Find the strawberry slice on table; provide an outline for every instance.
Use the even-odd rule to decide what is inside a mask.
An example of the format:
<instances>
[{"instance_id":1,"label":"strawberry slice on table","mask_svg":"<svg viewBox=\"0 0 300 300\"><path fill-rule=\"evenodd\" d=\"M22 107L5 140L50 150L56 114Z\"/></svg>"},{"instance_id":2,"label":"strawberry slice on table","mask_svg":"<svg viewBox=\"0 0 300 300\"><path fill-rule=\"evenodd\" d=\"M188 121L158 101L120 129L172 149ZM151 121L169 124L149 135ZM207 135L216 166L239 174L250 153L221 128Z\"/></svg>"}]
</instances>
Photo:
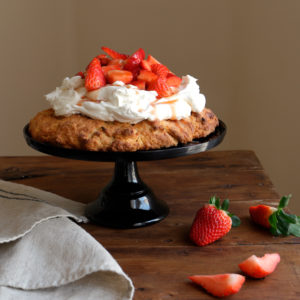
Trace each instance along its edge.
<instances>
[{"instance_id":1,"label":"strawberry slice on table","mask_svg":"<svg viewBox=\"0 0 300 300\"><path fill-rule=\"evenodd\" d=\"M122 70L110 70L109 72L108 70L106 77L108 82L112 84L113 83L117 81L121 81L125 83L126 84L130 83L133 79L133 76L131 72L130 71Z\"/></svg>"},{"instance_id":2,"label":"strawberry slice on table","mask_svg":"<svg viewBox=\"0 0 300 300\"><path fill-rule=\"evenodd\" d=\"M114 59L122 59L124 60L128 58L128 55L124 54L122 54L118 52L107 47L103 47L105 46L101 47L101 49L111 57Z\"/></svg>"},{"instance_id":3,"label":"strawberry slice on table","mask_svg":"<svg viewBox=\"0 0 300 300\"><path fill-rule=\"evenodd\" d=\"M106 83L105 77L103 73L99 59L95 58L94 58L88 66L86 72L85 83L85 87L88 91L92 91L93 90L98 89L105 85Z\"/></svg>"},{"instance_id":4,"label":"strawberry slice on table","mask_svg":"<svg viewBox=\"0 0 300 300\"><path fill-rule=\"evenodd\" d=\"M254 278L263 278L272 273L275 269L280 261L280 255L277 253L274 253L270 254L266 254L262 257L258 257L255 255L250 256L250 257L241 263L239 264L239 268L247 275Z\"/></svg>"},{"instance_id":5,"label":"strawberry slice on table","mask_svg":"<svg viewBox=\"0 0 300 300\"><path fill-rule=\"evenodd\" d=\"M209 293L217 297L223 297L231 295L237 293L241 288L245 281L245 277L241 275L237 274L233 274L227 273L228 274L206 275L198 275L190 276L189 279L195 283L201 286Z\"/></svg>"},{"instance_id":6,"label":"strawberry slice on table","mask_svg":"<svg viewBox=\"0 0 300 300\"><path fill-rule=\"evenodd\" d=\"M190 239L196 244L200 246L204 246L209 244L219 239L225 235L229 232L232 226L235 227L240 225L240 219L236 216L232 214L227 211L229 206L229 200L225 199L221 205L219 198L214 196L210 198L209 203L200 208L195 217L190 231Z\"/></svg>"},{"instance_id":7,"label":"strawberry slice on table","mask_svg":"<svg viewBox=\"0 0 300 300\"><path fill-rule=\"evenodd\" d=\"M300 237L300 217L292 214L290 214L284 211L284 208L287 207L289 201L292 195L282 197L277 208L272 207L267 205L261 205L253 206L249 208L249 212L252 220L256 223L266 228L269 228L271 233L274 235L285 235L283 236L292 235Z\"/></svg>"},{"instance_id":8,"label":"strawberry slice on table","mask_svg":"<svg viewBox=\"0 0 300 300\"><path fill-rule=\"evenodd\" d=\"M145 90L146 88L146 82L142 80L135 80L137 81L133 81L129 84L137 86L140 90Z\"/></svg>"}]
</instances>

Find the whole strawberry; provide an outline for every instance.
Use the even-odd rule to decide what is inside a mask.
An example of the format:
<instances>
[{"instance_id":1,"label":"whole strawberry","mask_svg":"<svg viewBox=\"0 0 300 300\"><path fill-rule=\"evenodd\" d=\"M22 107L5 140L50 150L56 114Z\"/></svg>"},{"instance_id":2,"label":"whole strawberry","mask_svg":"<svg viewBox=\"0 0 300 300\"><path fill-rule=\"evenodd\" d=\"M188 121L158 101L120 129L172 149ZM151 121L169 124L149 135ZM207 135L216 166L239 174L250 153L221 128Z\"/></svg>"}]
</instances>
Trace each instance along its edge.
<instances>
[{"instance_id":1,"label":"whole strawberry","mask_svg":"<svg viewBox=\"0 0 300 300\"><path fill-rule=\"evenodd\" d=\"M240 219L236 216L230 214L227 210L229 206L229 200L227 199L223 201L221 206L220 199L214 196L210 198L209 203L203 206L197 213L192 225L190 232L190 237L192 241L196 244L200 246L204 246L213 242L219 239L225 235L229 232L232 226L240 226Z\"/></svg>"}]
</instances>

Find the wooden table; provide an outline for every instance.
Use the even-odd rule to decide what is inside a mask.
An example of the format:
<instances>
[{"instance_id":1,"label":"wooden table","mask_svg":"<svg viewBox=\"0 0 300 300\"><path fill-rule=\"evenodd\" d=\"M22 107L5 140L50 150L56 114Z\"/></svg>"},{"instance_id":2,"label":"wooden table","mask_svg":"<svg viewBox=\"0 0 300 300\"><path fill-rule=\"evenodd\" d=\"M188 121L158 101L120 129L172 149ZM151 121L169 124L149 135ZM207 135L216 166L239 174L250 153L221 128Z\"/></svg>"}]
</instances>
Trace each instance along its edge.
<instances>
[{"instance_id":1,"label":"wooden table","mask_svg":"<svg viewBox=\"0 0 300 300\"><path fill-rule=\"evenodd\" d=\"M249 206L261 203L277 204L280 198L253 151L224 151L220 152L208 152L188 157L160 161L142 162L138 164L141 177L153 190L157 196L165 200L170 207L170 214L165 220L152 226L136 229L120 230L104 228L89 224L82 226L91 234L114 256L124 270L132 279L136 288L135 300L173 299L184 300L213 299L187 279L188 275L200 274L239 273L238 263L253 254L260 255L270 252L278 252L281 256L281 261L276 271L264 280L247 280L240 292L231 298L236 299L300 299L300 239L293 237L273 237L266 231L251 223L248 212ZM102 187L106 185L111 178L114 164L77 161L47 156L41 157L0 157L0 178L29 185L56 193L74 200L87 203L95 199ZM233 228L223 239L204 247L198 247L191 243L188 237L189 228L196 212L214 194L224 199L228 197L231 202L230 211L241 217L242 223L239 228Z\"/></svg>"}]
</instances>

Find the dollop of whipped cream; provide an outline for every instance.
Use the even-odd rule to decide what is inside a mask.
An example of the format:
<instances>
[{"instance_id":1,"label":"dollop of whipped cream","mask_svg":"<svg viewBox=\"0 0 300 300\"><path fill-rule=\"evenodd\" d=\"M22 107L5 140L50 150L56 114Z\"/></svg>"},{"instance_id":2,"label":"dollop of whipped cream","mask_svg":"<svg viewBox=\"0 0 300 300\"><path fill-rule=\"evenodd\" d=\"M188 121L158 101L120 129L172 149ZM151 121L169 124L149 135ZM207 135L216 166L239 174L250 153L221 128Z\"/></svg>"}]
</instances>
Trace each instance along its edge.
<instances>
[{"instance_id":1,"label":"dollop of whipped cream","mask_svg":"<svg viewBox=\"0 0 300 300\"><path fill-rule=\"evenodd\" d=\"M56 88L54 91L46 95L46 99L54 110L56 116L68 116L74 114L82 114L95 119L99 119L105 121L111 121L128 122L134 124L144 120L148 120L153 121L158 120L175 119L179 120L190 116L192 112L200 112L204 109L206 101L204 95L200 93L200 89L194 77L188 75L182 77L182 81L177 93L169 97L157 99L157 91L152 91L140 90L135 86L130 84L126 85L121 81L117 81L112 84L93 91L87 91L84 86L84 80L79 76L64 79L61 86Z\"/></svg>"}]
</instances>

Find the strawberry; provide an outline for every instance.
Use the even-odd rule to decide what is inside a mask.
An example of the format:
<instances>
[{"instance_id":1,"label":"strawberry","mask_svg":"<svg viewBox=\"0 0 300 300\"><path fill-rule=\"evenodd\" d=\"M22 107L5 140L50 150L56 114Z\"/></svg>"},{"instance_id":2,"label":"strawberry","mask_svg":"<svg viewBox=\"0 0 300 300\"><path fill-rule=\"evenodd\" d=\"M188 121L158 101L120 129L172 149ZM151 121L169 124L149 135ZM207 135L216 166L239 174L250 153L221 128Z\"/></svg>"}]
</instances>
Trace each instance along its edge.
<instances>
[{"instance_id":1,"label":"strawberry","mask_svg":"<svg viewBox=\"0 0 300 300\"><path fill-rule=\"evenodd\" d=\"M251 218L255 223L267 228L270 228L269 218L277 209L273 207L271 207L267 205L256 205L258 206L253 206L249 208L249 211Z\"/></svg>"},{"instance_id":2,"label":"strawberry","mask_svg":"<svg viewBox=\"0 0 300 300\"><path fill-rule=\"evenodd\" d=\"M151 71L151 66L147 60L142 60L140 64L141 68L145 70Z\"/></svg>"},{"instance_id":3,"label":"strawberry","mask_svg":"<svg viewBox=\"0 0 300 300\"><path fill-rule=\"evenodd\" d=\"M150 65L151 66L153 64L160 64L160 62L152 56L150 54L147 59L147 61Z\"/></svg>"},{"instance_id":4,"label":"strawberry","mask_svg":"<svg viewBox=\"0 0 300 300\"><path fill-rule=\"evenodd\" d=\"M250 215L253 221L258 224L264 227L269 228L273 235L292 235L300 237L300 217L286 212L285 213L284 208L288 205L291 195L282 197L277 208L271 207L267 205L261 205L253 206L249 208Z\"/></svg>"},{"instance_id":5,"label":"strawberry","mask_svg":"<svg viewBox=\"0 0 300 300\"><path fill-rule=\"evenodd\" d=\"M145 53L143 49L141 48L140 48L130 56L127 60L124 66L125 71L126 70L133 71L131 72L135 75L138 75L135 73L139 73L136 71L139 69L139 65L145 57Z\"/></svg>"},{"instance_id":6,"label":"strawberry","mask_svg":"<svg viewBox=\"0 0 300 300\"><path fill-rule=\"evenodd\" d=\"M132 73L130 71L120 70L111 70L109 71L108 71L106 76L109 83L113 83L116 81L121 81L125 83L126 84L130 83L132 81L133 77Z\"/></svg>"},{"instance_id":7,"label":"strawberry","mask_svg":"<svg viewBox=\"0 0 300 300\"><path fill-rule=\"evenodd\" d=\"M118 65L123 66L124 64L124 60L120 59L113 59L109 61L108 64L109 65Z\"/></svg>"},{"instance_id":8,"label":"strawberry","mask_svg":"<svg viewBox=\"0 0 300 300\"><path fill-rule=\"evenodd\" d=\"M198 275L190 276L189 279L195 283L201 286L209 293L217 297L223 297L231 295L237 293L241 288L245 281L245 277L241 275L237 274L219 274L215 275Z\"/></svg>"},{"instance_id":9,"label":"strawberry","mask_svg":"<svg viewBox=\"0 0 300 300\"><path fill-rule=\"evenodd\" d=\"M272 273L275 269L280 261L280 255L277 253L274 253L270 254L266 254L262 257L258 257L255 255L250 256L250 257L241 263L239 264L239 268L248 276L255 278L263 278Z\"/></svg>"},{"instance_id":10,"label":"strawberry","mask_svg":"<svg viewBox=\"0 0 300 300\"><path fill-rule=\"evenodd\" d=\"M138 76L137 77L138 80L142 80L147 82L148 83L149 83L156 80L158 78L157 75L150 71L146 70L141 70Z\"/></svg>"},{"instance_id":11,"label":"strawberry","mask_svg":"<svg viewBox=\"0 0 300 300\"><path fill-rule=\"evenodd\" d=\"M109 62L110 60L106 55L102 54L100 55L99 55L95 58L98 58L100 60L101 66L106 66Z\"/></svg>"},{"instance_id":12,"label":"strawberry","mask_svg":"<svg viewBox=\"0 0 300 300\"><path fill-rule=\"evenodd\" d=\"M160 77L167 77L168 73L169 73L169 69L165 66L161 64L152 64L151 67L151 71L156 74Z\"/></svg>"},{"instance_id":13,"label":"strawberry","mask_svg":"<svg viewBox=\"0 0 300 300\"><path fill-rule=\"evenodd\" d=\"M103 66L102 69L105 76L107 76L107 72L111 70L121 70L121 66L119 65L106 65L108 66Z\"/></svg>"},{"instance_id":14,"label":"strawberry","mask_svg":"<svg viewBox=\"0 0 300 300\"><path fill-rule=\"evenodd\" d=\"M229 206L229 200L227 199L223 201L222 206L220 203L220 199L214 196L210 198L209 203L203 206L197 213L193 222L190 232L190 239L196 244L200 246L204 246L213 242L219 239L225 235L229 232L232 226L240 226L240 219L237 217L229 213L227 210Z\"/></svg>"},{"instance_id":15,"label":"strawberry","mask_svg":"<svg viewBox=\"0 0 300 300\"><path fill-rule=\"evenodd\" d=\"M162 77L158 77L157 79L149 83L148 88L148 90L154 90L157 92L158 96L158 98L167 97L171 96L174 93L171 87L167 85L166 78Z\"/></svg>"},{"instance_id":16,"label":"strawberry","mask_svg":"<svg viewBox=\"0 0 300 300\"><path fill-rule=\"evenodd\" d=\"M169 75L171 76L167 76L167 84L170 86L175 87L179 87L181 83L182 79L179 77L175 75Z\"/></svg>"},{"instance_id":17,"label":"strawberry","mask_svg":"<svg viewBox=\"0 0 300 300\"><path fill-rule=\"evenodd\" d=\"M106 84L106 81L102 70L101 67L100 61L96 58L94 58L88 66L87 68L85 80L85 88L89 91L95 90L100 88Z\"/></svg>"},{"instance_id":18,"label":"strawberry","mask_svg":"<svg viewBox=\"0 0 300 300\"><path fill-rule=\"evenodd\" d=\"M128 58L128 55L119 53L107 47L101 47L101 49L114 59L122 59L124 60Z\"/></svg>"},{"instance_id":19,"label":"strawberry","mask_svg":"<svg viewBox=\"0 0 300 300\"><path fill-rule=\"evenodd\" d=\"M137 86L139 89L144 90L145 90L146 86L146 82L142 80L137 80L132 82L129 84Z\"/></svg>"},{"instance_id":20,"label":"strawberry","mask_svg":"<svg viewBox=\"0 0 300 300\"><path fill-rule=\"evenodd\" d=\"M85 77L84 73L81 71L79 71L79 72L74 75L77 76L81 76L82 79L86 78Z\"/></svg>"}]
</instances>

